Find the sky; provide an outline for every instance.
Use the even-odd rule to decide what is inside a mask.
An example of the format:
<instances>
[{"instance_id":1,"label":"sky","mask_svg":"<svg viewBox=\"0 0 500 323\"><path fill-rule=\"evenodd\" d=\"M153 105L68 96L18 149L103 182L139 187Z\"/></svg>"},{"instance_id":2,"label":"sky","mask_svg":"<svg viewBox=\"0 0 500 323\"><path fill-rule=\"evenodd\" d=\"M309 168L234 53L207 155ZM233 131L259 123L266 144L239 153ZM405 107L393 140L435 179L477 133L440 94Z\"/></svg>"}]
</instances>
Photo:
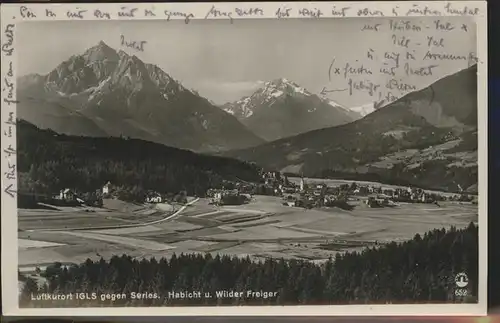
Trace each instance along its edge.
<instances>
[{"instance_id":1,"label":"sky","mask_svg":"<svg viewBox=\"0 0 500 323\"><path fill-rule=\"evenodd\" d=\"M347 107L353 107L376 101L380 98L363 90L349 91L349 77L355 82L379 84L382 97L389 91L394 95L399 96L405 92L386 89L385 84L392 78L416 88L422 88L443 77L468 67L469 62L465 60L448 60L436 61L422 60L426 52L465 55L476 52L476 41L475 26L463 17L440 18L442 22L451 22L456 28L451 31L436 31L434 17L421 18L412 18L412 22L420 27L422 31L389 32L389 18L294 19L247 19L235 20L233 24L225 20L196 20L187 25L182 21L79 21L27 22L20 24L17 31L18 75L34 73L45 74L73 55L82 53L102 40L111 47L137 56L145 62L155 64L184 85L218 104L236 100L252 93L268 81L283 77L293 81L313 93L318 93L324 88L335 91L328 94L330 98ZM413 71L432 64L440 65L432 69L432 75L407 77L404 71L404 56L408 50L417 58L409 63ZM395 64L393 59L384 59L385 52L400 53L400 62L395 77L378 72L384 63ZM343 76L346 64L371 70L372 74ZM121 46L121 35L128 41L146 41L143 52ZM409 38L408 48L393 44L393 36ZM443 40L444 47L428 46L427 41L428 36ZM380 24L378 31L361 29L366 25ZM375 56L370 61L366 53L371 49ZM468 24L467 33L460 28L464 22ZM341 75L335 74L336 68L340 68Z\"/></svg>"}]
</instances>

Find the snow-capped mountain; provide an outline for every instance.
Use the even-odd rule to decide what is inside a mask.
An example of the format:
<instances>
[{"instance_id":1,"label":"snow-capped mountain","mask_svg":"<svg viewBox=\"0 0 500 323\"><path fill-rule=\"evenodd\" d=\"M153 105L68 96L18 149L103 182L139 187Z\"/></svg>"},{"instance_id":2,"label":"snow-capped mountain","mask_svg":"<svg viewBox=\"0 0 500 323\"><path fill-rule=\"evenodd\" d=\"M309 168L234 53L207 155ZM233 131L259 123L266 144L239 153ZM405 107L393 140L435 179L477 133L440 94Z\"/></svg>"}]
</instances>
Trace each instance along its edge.
<instances>
[{"instance_id":1,"label":"snow-capped mountain","mask_svg":"<svg viewBox=\"0 0 500 323\"><path fill-rule=\"evenodd\" d=\"M360 106L354 107L349 108L350 110L360 114L363 117L375 111L375 103L371 102L373 103L368 103Z\"/></svg>"},{"instance_id":2,"label":"snow-capped mountain","mask_svg":"<svg viewBox=\"0 0 500 323\"><path fill-rule=\"evenodd\" d=\"M232 103L228 103L222 106L223 110L237 118L251 130L260 137L270 141L321 128L339 125L351 122L361 117L361 115L345 108L332 100L320 97L286 78L281 78L266 83L259 89L251 95Z\"/></svg>"},{"instance_id":3,"label":"snow-capped mountain","mask_svg":"<svg viewBox=\"0 0 500 323\"><path fill-rule=\"evenodd\" d=\"M250 117L255 113L253 112L266 105L271 106L283 96L289 94L301 94L305 96L312 96L310 92L285 78L281 78L265 83L264 87L260 88L250 96L245 97L233 103L228 103L222 107L225 111L239 118L246 118Z\"/></svg>"},{"instance_id":4,"label":"snow-capped mountain","mask_svg":"<svg viewBox=\"0 0 500 323\"><path fill-rule=\"evenodd\" d=\"M175 147L203 151L231 149L259 144L263 141L252 133L234 117L225 113L195 92L187 89L156 65L146 64L137 57L129 55L123 51L118 51L101 42L80 55L75 55L62 63L46 75L28 75L19 79L18 96L21 102L18 106L19 117L41 128L49 128L59 133L89 136L123 136L156 142Z\"/></svg>"},{"instance_id":5,"label":"snow-capped mountain","mask_svg":"<svg viewBox=\"0 0 500 323\"><path fill-rule=\"evenodd\" d=\"M424 89L412 92L391 103L377 102L375 111L365 117L343 126L331 127L298 135L247 149L227 152L226 156L257 163L264 167L311 177L354 178L358 180L387 180L440 190L456 191L458 182L466 191L477 192L477 145L477 64L468 68L442 78Z\"/></svg>"}]
</instances>

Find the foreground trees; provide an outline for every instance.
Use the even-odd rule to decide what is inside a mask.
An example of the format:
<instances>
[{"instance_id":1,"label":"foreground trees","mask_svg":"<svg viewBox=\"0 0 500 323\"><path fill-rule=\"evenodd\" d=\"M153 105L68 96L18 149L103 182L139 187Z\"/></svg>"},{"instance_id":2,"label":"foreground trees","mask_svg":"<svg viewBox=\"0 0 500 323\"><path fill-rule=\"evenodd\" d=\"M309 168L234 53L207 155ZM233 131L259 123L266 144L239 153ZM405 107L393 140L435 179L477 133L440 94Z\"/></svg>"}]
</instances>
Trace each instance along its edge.
<instances>
[{"instance_id":1,"label":"foreground trees","mask_svg":"<svg viewBox=\"0 0 500 323\"><path fill-rule=\"evenodd\" d=\"M437 229L400 244L394 243L360 252L340 254L320 265L308 261L273 259L257 262L248 258L240 258L218 255L182 254L160 259L138 260L126 255L96 262L89 260L81 264L67 268L58 264L50 267L43 274L48 282L43 286L37 286L31 278L22 277L24 287L20 297L22 306L79 306L108 306L229 305L344 304L348 303L433 302L466 302L477 301L478 255L478 227L471 223L467 228L459 230L453 227L449 230ZM96 300L34 301L30 297L40 292L61 294L76 293L88 293L90 299L95 292ZM462 272L468 275L467 297L455 297L455 275ZM169 298L169 292L194 292L200 292L201 297L187 298ZM243 291L243 298L217 297L217 291ZM246 297L248 291L277 292L276 297ZM100 300L107 295L124 293L125 299ZM150 293L141 299L132 299L131 293Z\"/></svg>"}]
</instances>

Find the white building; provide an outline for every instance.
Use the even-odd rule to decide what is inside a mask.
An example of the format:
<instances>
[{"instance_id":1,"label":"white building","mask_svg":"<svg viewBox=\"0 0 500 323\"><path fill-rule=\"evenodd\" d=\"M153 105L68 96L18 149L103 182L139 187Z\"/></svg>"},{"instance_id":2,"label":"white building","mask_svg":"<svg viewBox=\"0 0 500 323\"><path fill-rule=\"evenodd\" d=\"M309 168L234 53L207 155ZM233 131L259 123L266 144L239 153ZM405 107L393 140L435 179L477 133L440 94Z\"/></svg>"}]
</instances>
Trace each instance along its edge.
<instances>
[{"instance_id":1,"label":"white building","mask_svg":"<svg viewBox=\"0 0 500 323\"><path fill-rule=\"evenodd\" d=\"M160 194L156 193L154 194L152 194L146 197L146 202L151 203L160 203L162 202L162 198Z\"/></svg>"},{"instance_id":2,"label":"white building","mask_svg":"<svg viewBox=\"0 0 500 323\"><path fill-rule=\"evenodd\" d=\"M59 197L59 199L64 200L74 200L76 199L76 195L75 194L71 189L67 188L66 189L60 190Z\"/></svg>"},{"instance_id":3,"label":"white building","mask_svg":"<svg viewBox=\"0 0 500 323\"><path fill-rule=\"evenodd\" d=\"M110 192L111 184L109 181L103 186L102 190L102 194L109 194Z\"/></svg>"}]
</instances>

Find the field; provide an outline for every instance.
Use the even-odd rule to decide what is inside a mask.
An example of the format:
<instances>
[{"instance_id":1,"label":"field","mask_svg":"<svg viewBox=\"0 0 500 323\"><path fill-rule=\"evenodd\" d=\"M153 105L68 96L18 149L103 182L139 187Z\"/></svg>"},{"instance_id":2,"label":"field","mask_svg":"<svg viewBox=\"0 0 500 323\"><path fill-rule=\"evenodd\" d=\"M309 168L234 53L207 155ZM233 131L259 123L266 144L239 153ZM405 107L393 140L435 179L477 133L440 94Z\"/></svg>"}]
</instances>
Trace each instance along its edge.
<instances>
[{"instance_id":1,"label":"field","mask_svg":"<svg viewBox=\"0 0 500 323\"><path fill-rule=\"evenodd\" d=\"M321 262L338 252L356 250L389 242L411 239L416 233L422 233L437 228L462 227L477 221L477 205L463 204L456 202L443 202L439 206L432 204L404 204L391 208L370 209L361 201L349 202L356 206L351 212L336 208L306 209L283 206L279 197L256 196L251 203L240 206L217 207L210 205L206 199L191 200L190 204L184 207L164 205L151 206L133 205L114 200L107 200L103 209L63 208L51 210L19 210L19 262L20 270L27 273L52 262L73 263L84 261L88 258L95 260L125 253L137 258L170 256L174 253L219 253L237 256L249 256L256 259L274 258L303 259Z\"/></svg>"}]
</instances>

